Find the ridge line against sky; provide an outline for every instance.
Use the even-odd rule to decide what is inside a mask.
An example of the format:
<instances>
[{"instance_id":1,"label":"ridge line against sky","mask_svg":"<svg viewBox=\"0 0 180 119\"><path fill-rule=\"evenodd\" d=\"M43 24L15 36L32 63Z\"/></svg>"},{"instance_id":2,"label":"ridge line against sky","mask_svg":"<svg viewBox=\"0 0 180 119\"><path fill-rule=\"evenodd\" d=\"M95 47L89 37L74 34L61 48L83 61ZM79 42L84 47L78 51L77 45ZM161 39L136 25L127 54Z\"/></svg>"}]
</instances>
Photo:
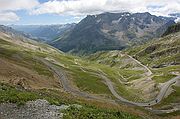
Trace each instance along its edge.
<instances>
[{"instance_id":1,"label":"ridge line against sky","mask_svg":"<svg viewBox=\"0 0 180 119\"><path fill-rule=\"evenodd\" d=\"M161 16L169 16L169 14L173 14L175 13L180 16L180 0L0 0L0 24L60 24L78 22L87 15L92 14L99 14L105 12L129 12L133 13L140 12L148 12L154 15ZM178 20L180 20L179 17Z\"/></svg>"}]
</instances>

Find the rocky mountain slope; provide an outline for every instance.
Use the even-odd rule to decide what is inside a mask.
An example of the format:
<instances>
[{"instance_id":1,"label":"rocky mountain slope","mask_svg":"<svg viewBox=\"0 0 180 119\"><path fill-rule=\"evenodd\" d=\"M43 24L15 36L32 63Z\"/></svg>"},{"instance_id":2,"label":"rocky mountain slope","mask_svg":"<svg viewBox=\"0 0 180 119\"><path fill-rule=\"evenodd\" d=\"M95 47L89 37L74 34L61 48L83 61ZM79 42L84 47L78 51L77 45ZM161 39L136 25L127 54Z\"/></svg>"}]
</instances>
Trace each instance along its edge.
<instances>
[{"instance_id":1,"label":"rocky mountain slope","mask_svg":"<svg viewBox=\"0 0 180 119\"><path fill-rule=\"evenodd\" d=\"M168 35L173 33L180 32L180 23L177 23L169 27L168 28L164 34L163 35L163 36Z\"/></svg>"},{"instance_id":2,"label":"rocky mountain slope","mask_svg":"<svg viewBox=\"0 0 180 119\"><path fill-rule=\"evenodd\" d=\"M160 17L155 16L150 14L151 13L137 13L131 14L133 13L124 12L126 13L105 13L97 15L89 15L76 25L75 28L64 34L57 39L52 42L51 44L57 48L58 48L65 52L70 52L83 54L84 53L90 53L98 51L107 50L122 49L128 46L131 46L132 44L141 42L157 37L161 36L167 28L169 26L175 23L174 18Z\"/></svg>"},{"instance_id":3,"label":"rocky mountain slope","mask_svg":"<svg viewBox=\"0 0 180 119\"><path fill-rule=\"evenodd\" d=\"M32 38L37 39L44 42L48 42L57 38L58 37L59 37L65 32L73 28L74 28L75 24L65 24L63 25L13 25L9 26L16 30L19 31L23 32L32 36Z\"/></svg>"}]
</instances>

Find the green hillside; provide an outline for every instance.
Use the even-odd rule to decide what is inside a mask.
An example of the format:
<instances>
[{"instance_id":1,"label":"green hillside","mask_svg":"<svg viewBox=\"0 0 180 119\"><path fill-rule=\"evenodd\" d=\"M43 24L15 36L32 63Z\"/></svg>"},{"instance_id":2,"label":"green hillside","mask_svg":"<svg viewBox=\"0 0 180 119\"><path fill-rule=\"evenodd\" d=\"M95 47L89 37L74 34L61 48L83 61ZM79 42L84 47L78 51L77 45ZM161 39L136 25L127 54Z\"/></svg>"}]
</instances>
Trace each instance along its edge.
<instances>
[{"instance_id":1,"label":"green hillside","mask_svg":"<svg viewBox=\"0 0 180 119\"><path fill-rule=\"evenodd\" d=\"M178 33L167 36L137 47L123 51L110 51L98 52L89 56L83 57L74 56L70 54L66 54L48 45L36 42L21 36L11 35L10 33L0 32L0 89L0 103L16 103L20 105L24 104L28 101L39 99L46 99L52 104L60 105L63 104L79 104L83 106L83 109L70 108L63 112L67 114L65 118L81 118L81 115L88 116L94 114L93 118L103 118L107 116L109 118L141 118L137 116L140 112L144 116L150 115L143 111L146 108L136 109L138 107L123 105L121 101L112 91L112 89L120 96L129 101L135 102L145 103L155 99L160 90L159 85L178 75L180 69L178 63L179 49L177 48L179 44L179 35ZM152 108L159 108L172 102L176 102L180 98L165 99L158 105ZM178 97L179 87L178 89L176 85L173 89L178 91L171 94ZM155 45L157 47L153 52L151 49L151 45ZM168 55L173 56L173 59L168 59ZM153 58L157 60L148 60L145 58ZM165 50L168 51L167 54L161 53ZM167 65L161 65L161 63L165 63ZM157 46L156 43L162 44ZM162 41L166 39L166 43ZM75 116L73 112L76 112ZM153 80L146 80L151 79Z\"/></svg>"},{"instance_id":2,"label":"green hillside","mask_svg":"<svg viewBox=\"0 0 180 119\"><path fill-rule=\"evenodd\" d=\"M153 73L152 78L152 79L158 83L164 83L168 81L172 78L177 76L180 75L180 32L173 32L172 30L172 33L161 38L157 39L155 39L147 43L137 47L130 48L125 51L126 53L132 56L136 59L140 61L145 65L149 67ZM166 98L158 105L155 107L160 107L163 105L168 105L171 101L171 103L175 103L179 101L179 86L177 83L176 86L173 87L173 93ZM164 33L167 33L173 26L172 26ZM168 106L163 106L167 108L168 108L172 107L170 105Z\"/></svg>"},{"instance_id":3,"label":"green hillside","mask_svg":"<svg viewBox=\"0 0 180 119\"><path fill-rule=\"evenodd\" d=\"M180 38L179 33L174 34L170 35L164 37L157 40L156 39L144 45L142 45L138 47L133 48L129 50L127 50L128 54L132 55L133 56L137 59L144 63L145 64L151 67L162 67L172 65L178 65L180 60L179 59L180 57L179 52L180 42Z\"/></svg>"},{"instance_id":4,"label":"green hillside","mask_svg":"<svg viewBox=\"0 0 180 119\"><path fill-rule=\"evenodd\" d=\"M138 112L133 111L133 114L130 114L134 108L132 107L129 108L112 103L108 100L114 99L108 88L103 81L103 79L95 73L98 73L97 69L96 64L89 62L85 61L78 57L65 54L58 50L52 47L45 44L38 43L29 39L25 39L21 36L15 37L8 33L0 32L0 96L0 103L15 103L19 105L24 105L28 101L39 99L45 99L51 103L56 105L67 104L65 105L74 104L79 104L83 106L82 111L74 108L63 111L68 114L63 118L74 118L74 116L81 119L81 115L90 116L89 112L94 112L92 119L93 118L101 118L105 117L118 119L119 118L131 118L134 119L142 117L136 116ZM68 88L70 89L66 92L61 81L62 77L58 77L55 71L45 63L49 62L55 70L56 68L59 73L62 69L68 80ZM88 97L81 97L84 93L81 94L82 91L93 97L99 96L101 98L97 100L93 99L89 101ZM73 115L71 111L76 111L77 115ZM83 71L83 67L87 67L87 71ZM118 107L124 107L123 110ZM75 90L75 95L72 95Z\"/></svg>"},{"instance_id":5,"label":"green hillside","mask_svg":"<svg viewBox=\"0 0 180 119\"><path fill-rule=\"evenodd\" d=\"M98 52L89 56L85 58L88 59L99 64L102 64L107 66L111 68L115 68L120 69L119 76L122 80L122 82L120 83L126 82L126 90L130 85L131 89L138 89L142 91L141 93L143 94L144 89L145 90L150 90L151 88L151 94L149 91L148 93L153 95L154 93L160 89L159 87L164 83L175 77L180 75L180 32L176 32L178 33L173 33L158 39L153 39L153 40L141 45L132 47L123 51L113 51L107 52L109 51ZM154 107L160 109L164 106L167 110L168 109L173 107L173 105L169 105L171 101L171 103L177 103L179 100L179 85L177 82L174 87L169 89L169 90L173 89L172 93L159 104ZM148 68L149 68L152 73L151 75L147 76L146 74L142 75L144 70L144 74L147 70L141 67L141 65L133 61L132 58L133 58L138 61L143 65ZM154 81L154 85L150 88L148 89L149 86L153 84ZM146 79L151 79L147 83ZM124 69L125 70L127 71L123 73ZM144 80L146 83L142 83ZM129 77L126 76L129 74ZM138 70L139 74L137 72ZM136 85L138 86L133 86Z\"/></svg>"}]
</instances>

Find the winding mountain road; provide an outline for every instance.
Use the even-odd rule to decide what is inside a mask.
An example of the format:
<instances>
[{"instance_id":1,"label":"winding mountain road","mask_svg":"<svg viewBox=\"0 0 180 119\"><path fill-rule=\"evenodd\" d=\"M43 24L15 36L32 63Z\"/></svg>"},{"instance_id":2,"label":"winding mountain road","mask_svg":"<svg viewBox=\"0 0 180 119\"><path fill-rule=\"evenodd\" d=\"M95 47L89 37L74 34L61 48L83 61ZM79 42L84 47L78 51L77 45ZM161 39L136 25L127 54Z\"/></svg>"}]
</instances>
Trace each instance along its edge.
<instances>
[{"instance_id":1,"label":"winding mountain road","mask_svg":"<svg viewBox=\"0 0 180 119\"><path fill-rule=\"evenodd\" d=\"M103 74L105 73L101 71L103 75L100 75L106 82L107 85L112 94L118 99L120 100L118 101L122 101L122 102L134 105L141 106L145 107L152 106L159 103L164 97L166 93L170 86L176 82L176 81L180 79L180 75L175 77L164 83L159 93L155 99L149 102L136 102L130 101L124 98L118 94L115 90L113 86L113 84L110 79L109 79ZM126 54L128 57L143 67L147 70L147 77L149 77L153 74L149 68L141 63L141 62L135 59L131 56Z\"/></svg>"},{"instance_id":2,"label":"winding mountain road","mask_svg":"<svg viewBox=\"0 0 180 119\"><path fill-rule=\"evenodd\" d=\"M180 79L180 76L178 76L174 78L173 78L164 84L159 93L155 99L149 102L143 102L145 103L141 102L133 102L126 99L121 96L116 92L110 79L109 79L105 76L104 75L100 75L106 82L107 85L112 94L118 99L120 100L118 101L122 101L122 102L134 105L146 107L148 106L152 106L158 103L162 100L170 86L176 82L176 81Z\"/></svg>"},{"instance_id":3,"label":"winding mountain road","mask_svg":"<svg viewBox=\"0 0 180 119\"><path fill-rule=\"evenodd\" d=\"M164 84L161 89L159 93L155 99L149 102L136 102L130 101L124 98L117 93L113 86L113 84L110 79L107 78L105 73L101 71L99 72L101 73L94 73L94 74L99 76L103 79L104 79L108 87L111 92L118 100L119 103L119 101L129 105L133 105L137 106L146 107L152 106L158 104L164 97L166 93L170 86L177 82L176 81L180 79L180 75L175 77L171 79L165 83ZM63 86L64 90L71 93L72 94L77 96L86 98L87 99L92 99L102 101L107 101L113 103L115 103L115 100L108 99L104 99L101 97L95 96L85 92L83 92L71 86L69 82L65 72L59 68L52 64L48 61L44 59L40 59L43 63L51 69L58 77ZM150 110L157 113L159 112L164 113L168 113L168 111L162 110L164 111L158 110Z\"/></svg>"},{"instance_id":4,"label":"winding mountain road","mask_svg":"<svg viewBox=\"0 0 180 119\"><path fill-rule=\"evenodd\" d=\"M59 68L55 66L49 62L43 59L40 60L47 66L57 75L59 79L62 84L63 87L65 91L72 93L73 95L77 95L81 97L89 98L96 99L96 97L92 96L91 97L88 93L82 92L76 89L71 87L66 75L64 71Z\"/></svg>"},{"instance_id":5,"label":"winding mountain road","mask_svg":"<svg viewBox=\"0 0 180 119\"><path fill-rule=\"evenodd\" d=\"M149 76L153 74L149 68L141 63L141 62L137 60L131 56L126 54L128 57L143 67L148 71L147 74L147 76Z\"/></svg>"},{"instance_id":6,"label":"winding mountain road","mask_svg":"<svg viewBox=\"0 0 180 119\"><path fill-rule=\"evenodd\" d=\"M57 76L62 84L64 90L72 94L73 95L86 98L87 99L93 99L101 101L105 101L108 102L106 101L113 103L115 103L115 101L110 99L105 99L101 97L95 96L85 92L81 91L77 89L72 86L71 86L70 82L69 82L65 72L58 67L57 67L49 62L49 61L46 60L41 58L41 60L39 57L38 59L44 63L48 68L49 66L49 69L53 71Z\"/></svg>"}]
</instances>

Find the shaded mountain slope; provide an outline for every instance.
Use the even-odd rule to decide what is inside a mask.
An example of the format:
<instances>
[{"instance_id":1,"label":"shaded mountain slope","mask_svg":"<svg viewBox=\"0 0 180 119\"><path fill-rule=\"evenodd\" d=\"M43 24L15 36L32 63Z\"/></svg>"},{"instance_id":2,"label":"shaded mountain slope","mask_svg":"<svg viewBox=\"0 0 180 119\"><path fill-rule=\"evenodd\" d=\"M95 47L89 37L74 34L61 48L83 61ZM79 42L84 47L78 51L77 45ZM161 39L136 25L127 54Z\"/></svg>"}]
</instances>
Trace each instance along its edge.
<instances>
[{"instance_id":1,"label":"shaded mountain slope","mask_svg":"<svg viewBox=\"0 0 180 119\"><path fill-rule=\"evenodd\" d=\"M168 26L174 24L173 18L162 17L158 17L150 14L148 13L136 13L132 14L127 12L123 13L105 13L97 15L89 15L76 25L75 28L61 36L57 39L52 42L51 44L57 48L58 48L65 52L70 52L83 54L84 53L90 53L98 51L107 50L122 49L135 43L137 43L145 41L152 38L161 36Z\"/></svg>"}]
</instances>

